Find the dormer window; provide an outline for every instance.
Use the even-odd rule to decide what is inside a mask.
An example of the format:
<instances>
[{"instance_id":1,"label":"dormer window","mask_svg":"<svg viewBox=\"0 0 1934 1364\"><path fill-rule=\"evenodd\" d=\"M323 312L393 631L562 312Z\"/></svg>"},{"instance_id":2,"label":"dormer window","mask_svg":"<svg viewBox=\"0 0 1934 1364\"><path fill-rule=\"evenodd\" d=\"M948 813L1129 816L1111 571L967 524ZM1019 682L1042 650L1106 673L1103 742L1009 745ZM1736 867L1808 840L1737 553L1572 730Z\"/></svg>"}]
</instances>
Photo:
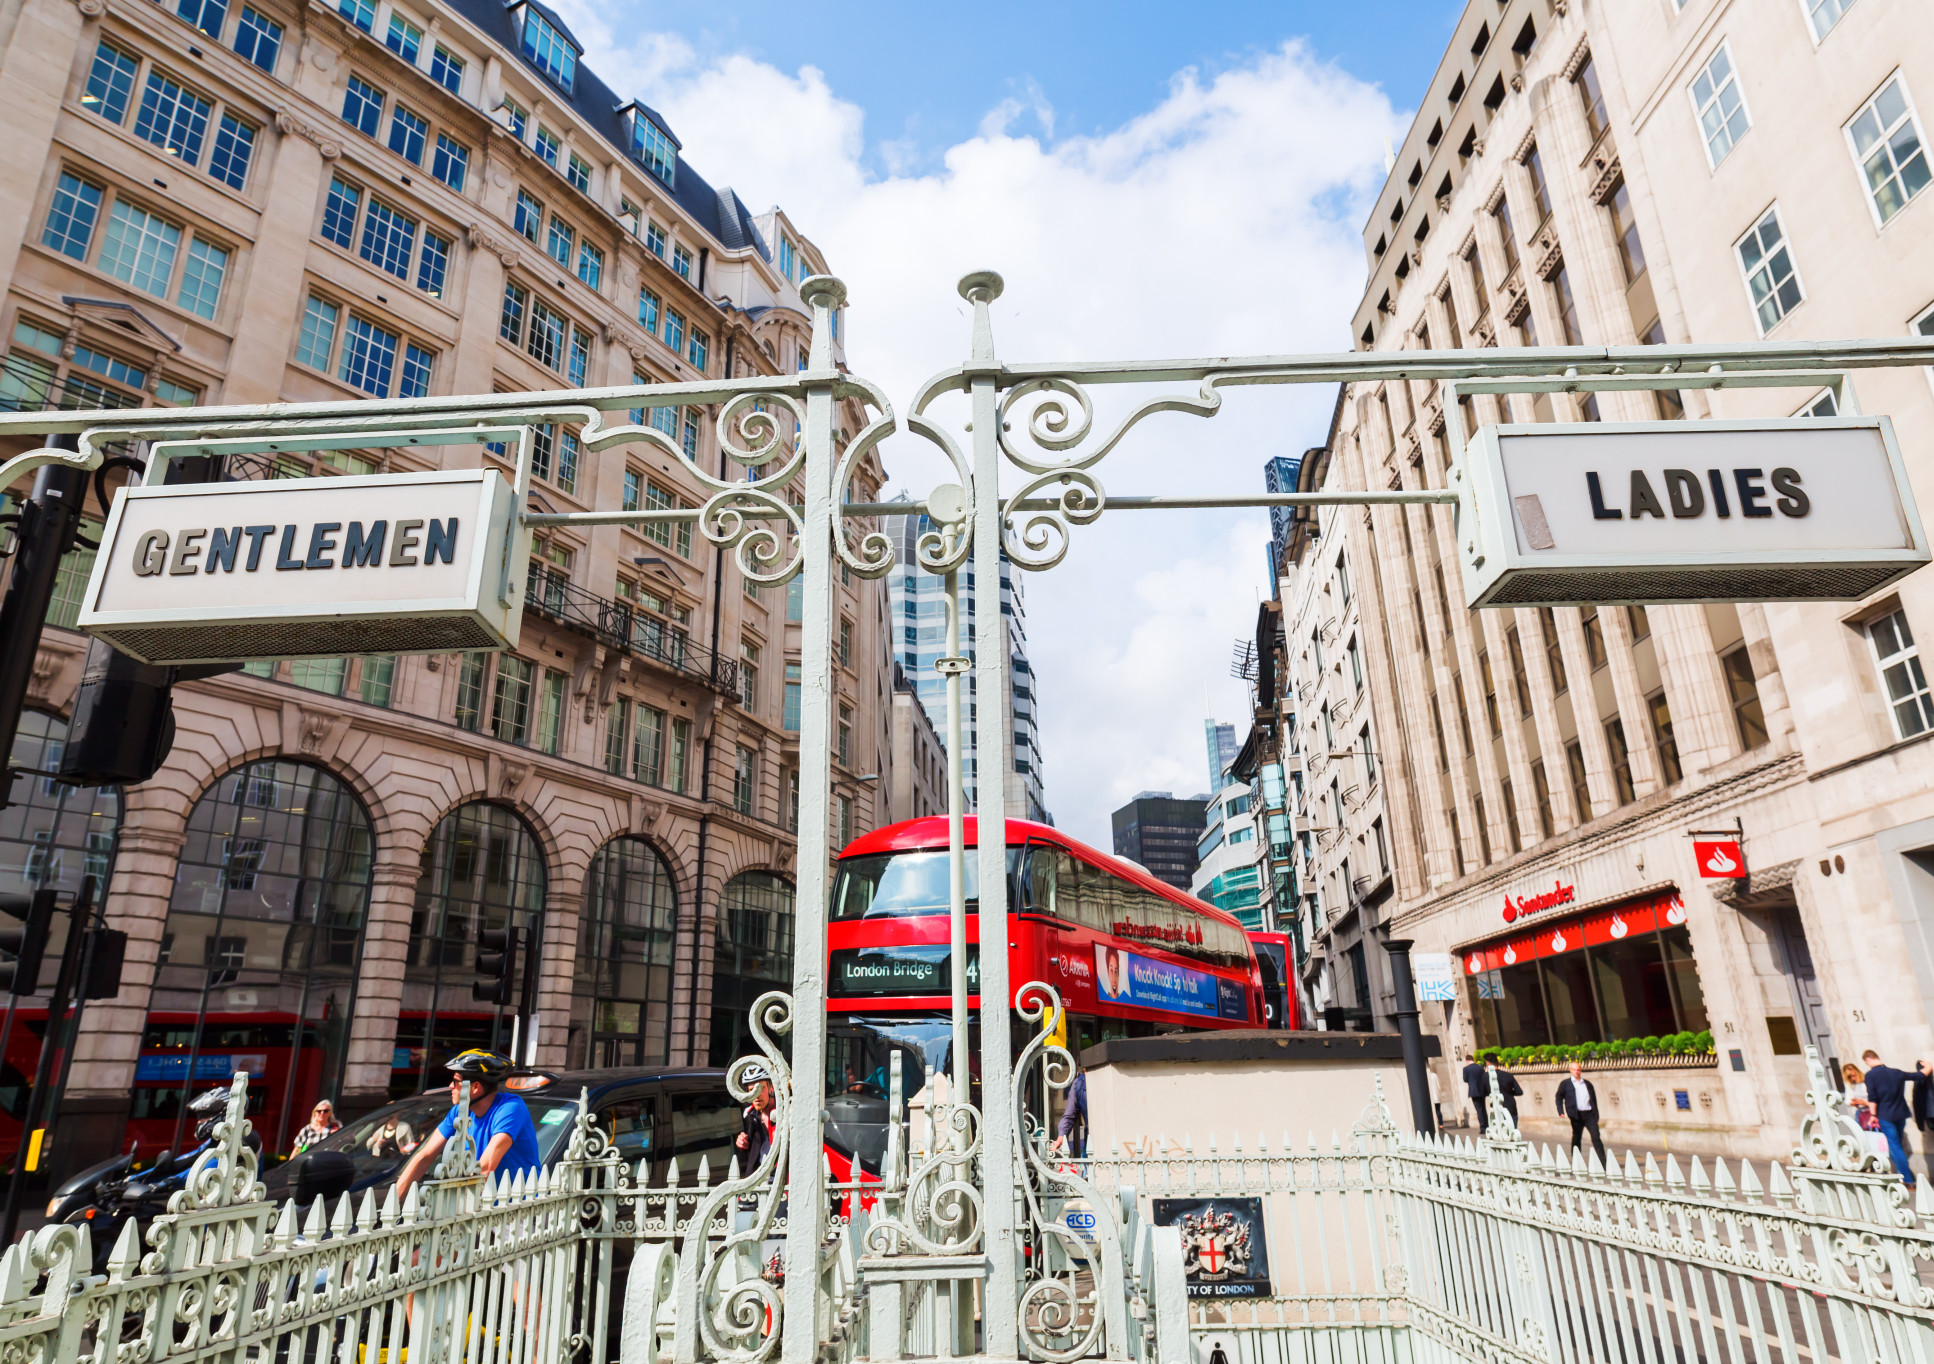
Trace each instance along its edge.
<instances>
[{"instance_id":1,"label":"dormer window","mask_svg":"<svg viewBox=\"0 0 1934 1364\"><path fill-rule=\"evenodd\" d=\"M516 17L522 22L522 54L534 66L568 93L574 90L576 65L581 49L567 32L529 0L513 8L523 12Z\"/></svg>"},{"instance_id":2,"label":"dormer window","mask_svg":"<svg viewBox=\"0 0 1934 1364\"><path fill-rule=\"evenodd\" d=\"M675 186L678 143L645 107L633 100L619 111L621 120L629 127L631 155L651 173L670 187Z\"/></svg>"}]
</instances>

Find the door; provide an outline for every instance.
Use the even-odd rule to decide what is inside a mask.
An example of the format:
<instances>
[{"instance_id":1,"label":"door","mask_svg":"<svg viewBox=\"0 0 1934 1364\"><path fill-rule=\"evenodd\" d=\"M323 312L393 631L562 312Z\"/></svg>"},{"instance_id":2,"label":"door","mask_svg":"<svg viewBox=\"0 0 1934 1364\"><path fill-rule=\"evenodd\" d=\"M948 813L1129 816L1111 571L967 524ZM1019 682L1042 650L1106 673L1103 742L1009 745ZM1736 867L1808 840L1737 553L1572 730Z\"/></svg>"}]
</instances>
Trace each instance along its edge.
<instances>
[{"instance_id":1,"label":"door","mask_svg":"<svg viewBox=\"0 0 1934 1364\"><path fill-rule=\"evenodd\" d=\"M1769 911L1774 940L1778 945L1804 1042L1816 1048L1836 1088L1845 1088L1840 1073L1839 1053L1831 1032L1826 1008L1797 906L1791 904Z\"/></svg>"}]
</instances>

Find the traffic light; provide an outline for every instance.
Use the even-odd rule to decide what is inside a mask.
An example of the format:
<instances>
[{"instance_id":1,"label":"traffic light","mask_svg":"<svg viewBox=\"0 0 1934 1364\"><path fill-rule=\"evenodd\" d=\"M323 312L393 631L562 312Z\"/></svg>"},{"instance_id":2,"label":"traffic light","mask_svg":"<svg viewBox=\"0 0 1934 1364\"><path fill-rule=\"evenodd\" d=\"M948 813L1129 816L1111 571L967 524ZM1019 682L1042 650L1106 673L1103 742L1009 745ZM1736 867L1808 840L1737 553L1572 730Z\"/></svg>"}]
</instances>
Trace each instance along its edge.
<instances>
[{"instance_id":1,"label":"traffic light","mask_svg":"<svg viewBox=\"0 0 1934 1364\"><path fill-rule=\"evenodd\" d=\"M484 978L473 984L473 998L503 1007L517 1001L516 965L522 930L506 927L501 929L480 929L478 936L477 972Z\"/></svg>"},{"instance_id":2,"label":"traffic light","mask_svg":"<svg viewBox=\"0 0 1934 1364\"><path fill-rule=\"evenodd\" d=\"M0 929L0 950L15 956L15 962L0 966L0 988L17 997L32 994L36 988L51 930L56 894L53 888L43 888L28 895L18 894L0 895L0 912L23 921L21 928Z\"/></svg>"},{"instance_id":3,"label":"traffic light","mask_svg":"<svg viewBox=\"0 0 1934 1364\"><path fill-rule=\"evenodd\" d=\"M85 965L80 994L81 998L88 1000L112 999L118 994L128 938L127 932L105 928L89 929L89 940L85 952Z\"/></svg>"}]
</instances>

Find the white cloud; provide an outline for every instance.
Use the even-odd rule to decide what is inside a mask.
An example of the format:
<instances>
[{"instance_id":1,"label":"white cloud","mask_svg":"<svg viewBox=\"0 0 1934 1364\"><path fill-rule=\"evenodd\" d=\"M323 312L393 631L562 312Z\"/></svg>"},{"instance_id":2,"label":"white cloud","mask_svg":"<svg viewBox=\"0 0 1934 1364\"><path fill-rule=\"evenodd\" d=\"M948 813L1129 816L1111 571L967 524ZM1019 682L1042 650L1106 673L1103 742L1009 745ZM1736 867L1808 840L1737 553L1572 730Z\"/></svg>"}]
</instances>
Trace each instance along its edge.
<instances>
[{"instance_id":1,"label":"white cloud","mask_svg":"<svg viewBox=\"0 0 1934 1364\"><path fill-rule=\"evenodd\" d=\"M639 94L669 117L691 162L716 184L733 186L756 213L776 201L816 241L850 288L849 359L903 404L926 376L964 358L969 320L954 283L968 269L999 269L1007 288L994 313L997 351L1009 360L1090 359L1346 350L1349 318L1362 287L1361 214L1382 178L1383 144L1404 126L1381 92L1290 44L1208 79L1184 69L1149 111L1102 135L1046 140L1015 129L1054 126L1051 93L1029 83L989 110L977 136L950 147L927 174L904 146L884 145L885 179L865 170L864 112L808 65L791 74L740 54L704 61L651 34L610 56L607 15L578 0L563 5L602 71L657 75ZM1115 512L1077 533L1066 563L1028 582L1031 650L1039 682L1050 809L1074 835L1107 846L1109 810L1140 788L1197 792L1206 781L1201 722L1208 712L1242 725L1248 698L1227 675L1230 643L1253 630L1259 588L1266 591L1263 514ZM1259 489L1261 460L1322 441L1334 389L1241 389L1212 421L1165 414L1149 421L1100 467L1111 493ZM889 448L888 467L916 493L938 479L920 447Z\"/></svg>"}]
</instances>

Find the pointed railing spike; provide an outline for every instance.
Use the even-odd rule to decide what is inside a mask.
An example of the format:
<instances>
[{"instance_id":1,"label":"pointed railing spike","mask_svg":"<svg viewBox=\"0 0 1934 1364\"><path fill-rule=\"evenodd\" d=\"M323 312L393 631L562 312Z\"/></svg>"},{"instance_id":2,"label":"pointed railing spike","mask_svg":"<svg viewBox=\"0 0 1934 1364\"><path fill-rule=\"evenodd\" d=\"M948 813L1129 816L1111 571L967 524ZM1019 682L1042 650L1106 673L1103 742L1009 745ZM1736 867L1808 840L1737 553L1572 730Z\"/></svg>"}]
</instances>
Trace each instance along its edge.
<instances>
[{"instance_id":1,"label":"pointed railing spike","mask_svg":"<svg viewBox=\"0 0 1934 1364\"><path fill-rule=\"evenodd\" d=\"M396 1187L393 1183L387 1190L382 1204L380 1216L382 1226L387 1227L395 1225L403 1213Z\"/></svg>"},{"instance_id":2,"label":"pointed railing spike","mask_svg":"<svg viewBox=\"0 0 1934 1364\"><path fill-rule=\"evenodd\" d=\"M324 1199L318 1197L310 1205L302 1230L302 1237L309 1242L320 1242L327 1233L327 1224L324 1219L323 1208Z\"/></svg>"},{"instance_id":3,"label":"pointed railing spike","mask_svg":"<svg viewBox=\"0 0 1934 1364\"><path fill-rule=\"evenodd\" d=\"M676 1189L680 1183L680 1172L678 1158L674 1154L668 1162L665 1187L669 1189Z\"/></svg>"},{"instance_id":4,"label":"pointed railing spike","mask_svg":"<svg viewBox=\"0 0 1934 1364\"><path fill-rule=\"evenodd\" d=\"M351 1231L353 1224L351 1213L351 1197L346 1191L340 1198L334 1215L329 1224L331 1235L335 1237L345 1236Z\"/></svg>"},{"instance_id":5,"label":"pointed railing spike","mask_svg":"<svg viewBox=\"0 0 1934 1364\"><path fill-rule=\"evenodd\" d=\"M124 1222L106 1266L110 1281L117 1281L138 1274L142 1255L141 1242L137 1232L137 1220L131 1217ZM6 1297L4 1290L0 1288L0 1300ZM6 1277L4 1273L0 1273L0 1282Z\"/></svg>"},{"instance_id":6,"label":"pointed railing spike","mask_svg":"<svg viewBox=\"0 0 1934 1364\"><path fill-rule=\"evenodd\" d=\"M1625 1154L1625 1159L1623 1167L1624 1177L1629 1184L1638 1185L1643 1183L1645 1175L1633 1152L1629 1147ZM1648 1152L1647 1157L1649 1163L1653 1157Z\"/></svg>"},{"instance_id":7,"label":"pointed railing spike","mask_svg":"<svg viewBox=\"0 0 1934 1364\"><path fill-rule=\"evenodd\" d=\"M1714 1186L1716 1193L1721 1200L1729 1200L1735 1196L1737 1187L1733 1177L1723 1157L1715 1157Z\"/></svg>"},{"instance_id":8,"label":"pointed railing spike","mask_svg":"<svg viewBox=\"0 0 1934 1364\"><path fill-rule=\"evenodd\" d=\"M1212 1156L1217 1153L1218 1148L1214 1132L1212 1130L1208 1133L1207 1142L1207 1152Z\"/></svg>"},{"instance_id":9,"label":"pointed railing spike","mask_svg":"<svg viewBox=\"0 0 1934 1364\"><path fill-rule=\"evenodd\" d=\"M1923 1178L1917 1181L1915 1190L1914 1209L1916 1217L1924 1221L1934 1217L1934 1179Z\"/></svg>"},{"instance_id":10,"label":"pointed railing spike","mask_svg":"<svg viewBox=\"0 0 1934 1364\"><path fill-rule=\"evenodd\" d=\"M1793 1196L1793 1190L1783 1167L1778 1161L1769 1162L1768 1188L1773 1198L1784 1206Z\"/></svg>"},{"instance_id":11,"label":"pointed railing spike","mask_svg":"<svg viewBox=\"0 0 1934 1364\"><path fill-rule=\"evenodd\" d=\"M277 1222L269 1243L272 1248L285 1247L297 1237L296 1204L292 1200L284 1203L281 1207ZM134 1225L132 1218L127 1225Z\"/></svg>"},{"instance_id":12,"label":"pointed railing spike","mask_svg":"<svg viewBox=\"0 0 1934 1364\"><path fill-rule=\"evenodd\" d=\"M697 1175L697 1182L700 1187L707 1187L711 1184L709 1154L701 1153L699 1160Z\"/></svg>"},{"instance_id":13,"label":"pointed railing spike","mask_svg":"<svg viewBox=\"0 0 1934 1364\"><path fill-rule=\"evenodd\" d=\"M1742 1198L1752 1202L1763 1202L1764 1190L1751 1162L1747 1160L1741 1160L1739 1187ZM1778 1176L1783 1182L1784 1176Z\"/></svg>"},{"instance_id":14,"label":"pointed railing spike","mask_svg":"<svg viewBox=\"0 0 1934 1364\"><path fill-rule=\"evenodd\" d=\"M373 1189L366 1188L358 1208L356 1222L359 1229L366 1231L374 1229L377 1224L377 1208Z\"/></svg>"},{"instance_id":15,"label":"pointed railing spike","mask_svg":"<svg viewBox=\"0 0 1934 1364\"><path fill-rule=\"evenodd\" d=\"M1705 1195L1710 1193L1711 1185L1699 1156L1695 1154L1690 1158L1689 1175L1690 1186L1696 1194Z\"/></svg>"},{"instance_id":16,"label":"pointed railing spike","mask_svg":"<svg viewBox=\"0 0 1934 1364\"><path fill-rule=\"evenodd\" d=\"M1647 1184L1658 1183L1662 1181L1662 1176L1654 1153L1647 1151L1644 1168L1644 1179Z\"/></svg>"},{"instance_id":17,"label":"pointed railing spike","mask_svg":"<svg viewBox=\"0 0 1934 1364\"><path fill-rule=\"evenodd\" d=\"M728 1182L736 1182L741 1176L741 1172L738 1157L735 1151L731 1156L729 1161L727 1177Z\"/></svg>"}]
</instances>

